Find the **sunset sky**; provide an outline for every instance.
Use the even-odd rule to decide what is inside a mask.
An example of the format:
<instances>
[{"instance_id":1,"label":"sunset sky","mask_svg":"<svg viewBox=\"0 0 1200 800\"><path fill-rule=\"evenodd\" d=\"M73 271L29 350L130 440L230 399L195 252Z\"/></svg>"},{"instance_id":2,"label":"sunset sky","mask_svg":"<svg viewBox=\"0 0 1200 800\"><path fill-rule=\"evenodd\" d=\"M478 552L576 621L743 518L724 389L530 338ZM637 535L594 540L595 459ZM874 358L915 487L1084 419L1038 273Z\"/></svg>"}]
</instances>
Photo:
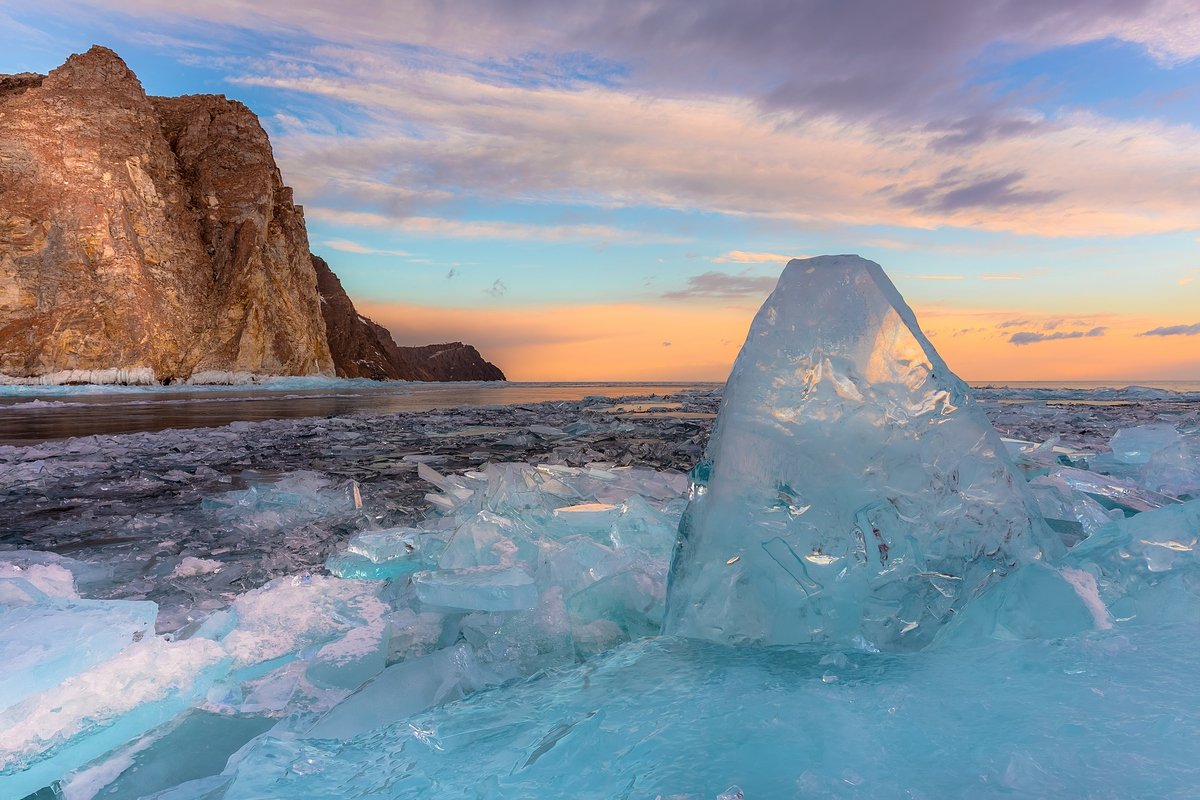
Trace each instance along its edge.
<instances>
[{"instance_id":1,"label":"sunset sky","mask_svg":"<svg viewBox=\"0 0 1200 800\"><path fill-rule=\"evenodd\" d=\"M264 120L284 175L306 212L312 249L330 262L362 312L391 329L402 345L454 339L474 343L513 380L723 380L756 311L788 257L855 252L883 264L952 368L967 380L1200 380L1200 5L1194 0L922 0L910 2L751 0L736 2L317 2L114 0L104 3L0 0L0 73L49 70L96 42L121 53L152 94L223 93L246 102Z\"/></svg>"}]
</instances>

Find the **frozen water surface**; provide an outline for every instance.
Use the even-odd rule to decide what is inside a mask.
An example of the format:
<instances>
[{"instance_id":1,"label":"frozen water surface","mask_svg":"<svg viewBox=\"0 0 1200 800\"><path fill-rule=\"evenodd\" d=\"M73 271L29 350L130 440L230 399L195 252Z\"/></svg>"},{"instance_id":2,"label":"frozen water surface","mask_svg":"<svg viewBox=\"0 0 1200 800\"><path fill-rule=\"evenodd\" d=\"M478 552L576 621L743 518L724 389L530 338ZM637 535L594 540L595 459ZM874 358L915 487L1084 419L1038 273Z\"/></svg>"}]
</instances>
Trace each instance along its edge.
<instances>
[{"instance_id":1,"label":"frozen water surface","mask_svg":"<svg viewBox=\"0 0 1200 800\"><path fill-rule=\"evenodd\" d=\"M884 471L865 482L927 510L946 500L929 498L931 472L897 465L949 463L933 442L913 441L903 429L926 413L905 404L925 384L965 415L992 456L962 486L1007 475L1016 501L982 517L1041 529L1040 559L962 552L997 571L969 593L946 555L916 594L954 612L915 648L863 635L774 648L662 636L669 562L688 496L710 500L735 443L711 447L716 463L700 464L721 394L708 390L387 413L362 406L331 416L67 439L0 449L0 635L6 674L0 688L0 797L137 798L661 797L665 798L1191 796L1200 744L1196 635L1200 634L1200 394L1145 388L964 388L922 347L902 370L930 365L937 381L813 382L825 403L791 408L855 414L830 435L821 480L833 482L843 452ZM778 442L769 441L749 455L752 524L782 523L759 549L793 584L827 578L822 555L789 540L791 524L816 517ZM915 328L904 323L876 341L889 353ZM888 539L889 558L911 558L917 546ZM782 428L822 441L799 415ZM748 396L736 380L725 411ZM962 443L951 461L981 454ZM961 503L992 502L984 490ZM993 439L979 409L1005 439ZM821 342L833 367L835 343ZM878 426L864 421L883 405Z\"/></svg>"},{"instance_id":2,"label":"frozen water surface","mask_svg":"<svg viewBox=\"0 0 1200 800\"><path fill-rule=\"evenodd\" d=\"M281 798L471 797L476 798L570 797L575 798L667 797L711 800L733 783L749 798L926 797L930 798L1187 796L1193 790L1194 766L1200 753L1200 720L1194 710L1200 698L1194 681L1178 679L1195 667L1194 640L1200 628L1193 624L1050 641L995 642L951 651L887 655L804 646L793 650L738 648L675 638L640 639L571 669L480 693L346 739L267 735L242 754L223 776L170 797Z\"/></svg>"}]
</instances>

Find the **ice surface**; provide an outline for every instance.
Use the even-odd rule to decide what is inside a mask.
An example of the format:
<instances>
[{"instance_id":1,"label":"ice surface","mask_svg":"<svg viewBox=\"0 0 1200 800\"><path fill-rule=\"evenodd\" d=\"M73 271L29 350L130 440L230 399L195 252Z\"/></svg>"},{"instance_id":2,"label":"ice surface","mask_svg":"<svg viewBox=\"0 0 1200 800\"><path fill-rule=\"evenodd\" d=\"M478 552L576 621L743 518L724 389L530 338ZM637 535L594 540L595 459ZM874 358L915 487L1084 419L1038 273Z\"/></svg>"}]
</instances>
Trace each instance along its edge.
<instances>
[{"instance_id":1,"label":"ice surface","mask_svg":"<svg viewBox=\"0 0 1200 800\"><path fill-rule=\"evenodd\" d=\"M657 637L663 616L667 560L690 486L682 473L702 452L713 395L678 395L692 421L599 409L609 401L260 423L0 448L0 523L15 532L0 547L57 547L76 559L26 549L0 551L0 604L17 608L118 597L162 601L159 630L177 631L175 642L136 629L58 684L98 690L50 714L58 732L17 755L29 768L0 776L0 797L66 776L65 800L147 795L210 800L303 796L674 796L708 800L741 786L745 796L1187 795L1186 765L1195 763L1196 704L1183 678L1195 670L1197 521L1185 487L1194 479L1200 416L1176 394L1129 389L1097 392L987 390L987 412L1001 424L1041 511L1070 552L1021 567L962 607L931 648L912 654L871 654L856 646L806 645L788 653ZM500 611L427 606L411 578L419 571L451 584L459 572L520 570L533 585L527 608ZM1108 445L1125 428L1167 423L1179 438L1138 465L1120 461ZM36 721L45 689L12 706ZM763 551L790 564L788 542L779 535ZM929 573L935 590L956 591L954 577ZM10 736L27 737L24 716L7 720ZM704 465L694 473L696 494L710 491ZM110 698L119 681L129 687L127 708ZM462 585L466 597L488 596L483 586ZM785 491L787 519L802 507Z\"/></svg>"},{"instance_id":2,"label":"ice surface","mask_svg":"<svg viewBox=\"0 0 1200 800\"><path fill-rule=\"evenodd\" d=\"M0 712L0 796L19 798L39 789L76 768L167 721L185 709L206 690L210 682L222 672L226 654L217 644L200 639L173 643L152 637L84 670Z\"/></svg>"},{"instance_id":3,"label":"ice surface","mask_svg":"<svg viewBox=\"0 0 1200 800\"><path fill-rule=\"evenodd\" d=\"M1174 426L1162 423L1120 429L1111 439L1111 448L1116 459L1127 464L1147 464L1156 453L1181 443L1182 437Z\"/></svg>"},{"instance_id":4,"label":"ice surface","mask_svg":"<svg viewBox=\"0 0 1200 800\"><path fill-rule=\"evenodd\" d=\"M1045 525L1022 477L1014 469L990 423L921 332L912 313L879 266L853 255L791 261L754 321L727 383L721 411L683 521L671 571L665 626L666 632L730 643L793 644L817 641L894 649L923 647L963 605L1013 568L1062 550Z\"/></svg>"},{"instance_id":5,"label":"ice surface","mask_svg":"<svg viewBox=\"0 0 1200 800\"><path fill-rule=\"evenodd\" d=\"M421 531L409 528L399 528L387 530L363 532L352 538L346 547L349 552L362 556L374 563L381 563L397 559L407 559L419 554L421 542Z\"/></svg>"},{"instance_id":6,"label":"ice surface","mask_svg":"<svg viewBox=\"0 0 1200 800\"><path fill-rule=\"evenodd\" d=\"M1200 622L1200 500L1160 508L1109 523L1072 549L1061 562L1067 567L1081 573L1076 580L1091 581L1097 597L1118 626Z\"/></svg>"},{"instance_id":7,"label":"ice surface","mask_svg":"<svg viewBox=\"0 0 1200 800\"><path fill-rule=\"evenodd\" d=\"M134 641L152 632L157 610L150 602L87 600L48 596L34 585L19 578L0 578L0 662L3 666L3 679L0 683L0 710L7 709L33 695L49 689L115 655Z\"/></svg>"},{"instance_id":8,"label":"ice surface","mask_svg":"<svg viewBox=\"0 0 1200 800\"><path fill-rule=\"evenodd\" d=\"M87 800L99 796L107 800L135 800L186 781L219 774L225 766L229 756L251 739L275 725L273 720L247 715L218 714L196 710L185 713L170 724L145 735L93 766L70 775L62 786L64 800Z\"/></svg>"},{"instance_id":9,"label":"ice surface","mask_svg":"<svg viewBox=\"0 0 1200 800\"><path fill-rule=\"evenodd\" d=\"M186 556L179 562L171 573L172 577L178 577L183 578L200 576L219 572L224 566L222 562L212 559L204 559L191 556Z\"/></svg>"},{"instance_id":10,"label":"ice surface","mask_svg":"<svg viewBox=\"0 0 1200 800\"><path fill-rule=\"evenodd\" d=\"M1049 473L1050 477L1075 490L1091 497L1107 508L1114 509L1133 514L1180 502L1176 498L1148 489L1138 483L1135 479L1118 477L1106 474L1070 467L1062 467Z\"/></svg>"},{"instance_id":11,"label":"ice surface","mask_svg":"<svg viewBox=\"0 0 1200 800\"><path fill-rule=\"evenodd\" d=\"M533 579L521 569L513 567L478 567L471 568L416 572L412 577L417 597L425 607L462 611L514 611L533 608L536 604L538 595Z\"/></svg>"},{"instance_id":12,"label":"ice surface","mask_svg":"<svg viewBox=\"0 0 1200 800\"><path fill-rule=\"evenodd\" d=\"M375 583L306 575L277 581L239 596L230 609L214 615L201 626L196 635L217 640L233 658L235 668L244 668L267 663L315 645L325 645L335 640L346 643L346 658L356 653L367 654L379 645L383 632L387 607L378 597L379 585Z\"/></svg>"},{"instance_id":13,"label":"ice surface","mask_svg":"<svg viewBox=\"0 0 1200 800\"><path fill-rule=\"evenodd\" d=\"M1074 488L1059 475L1041 475L1030 481L1030 486L1043 516L1052 529L1057 532L1067 545L1072 545L1095 532L1115 518L1124 518L1123 512L1107 509L1090 496Z\"/></svg>"},{"instance_id":14,"label":"ice surface","mask_svg":"<svg viewBox=\"0 0 1200 800\"><path fill-rule=\"evenodd\" d=\"M23 566L10 562L0 561L0 580L10 579L18 579L26 582L40 592L50 597L69 598L78 598L74 577L70 571L56 564L34 564Z\"/></svg>"},{"instance_id":15,"label":"ice surface","mask_svg":"<svg viewBox=\"0 0 1200 800\"><path fill-rule=\"evenodd\" d=\"M1064 641L991 642L979 647L909 654L843 653L812 645L791 651L662 638L634 642L569 671L486 692L372 730L348 741L262 737L227 774L218 798L373 797L589 798L654 797L711 800L734 783L750 798L823 797L1108 797L1187 796L1194 789L1194 766L1200 756L1200 688L1189 678L1195 664L1195 624L1075 637Z\"/></svg>"},{"instance_id":16,"label":"ice surface","mask_svg":"<svg viewBox=\"0 0 1200 800\"><path fill-rule=\"evenodd\" d=\"M471 647L461 644L396 664L379 674L358 692L323 716L305 735L311 738L348 739L423 711L439 703L460 698L471 691L499 681L478 665Z\"/></svg>"}]
</instances>

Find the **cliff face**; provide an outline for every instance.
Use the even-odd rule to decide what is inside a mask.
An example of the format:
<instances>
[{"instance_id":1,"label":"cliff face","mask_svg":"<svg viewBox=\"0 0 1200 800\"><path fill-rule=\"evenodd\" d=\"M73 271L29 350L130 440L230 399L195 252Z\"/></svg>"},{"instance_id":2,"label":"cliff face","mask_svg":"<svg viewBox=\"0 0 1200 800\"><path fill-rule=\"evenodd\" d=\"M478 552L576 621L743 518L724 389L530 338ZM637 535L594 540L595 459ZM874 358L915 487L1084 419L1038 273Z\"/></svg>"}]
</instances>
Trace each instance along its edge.
<instances>
[{"instance_id":1,"label":"cliff face","mask_svg":"<svg viewBox=\"0 0 1200 800\"><path fill-rule=\"evenodd\" d=\"M385 328L358 314L337 277L322 258L313 255L322 310L336 372L339 377L436 381L481 380L506 380L503 371L484 359L474 347L457 342L416 347L399 347Z\"/></svg>"},{"instance_id":2,"label":"cliff face","mask_svg":"<svg viewBox=\"0 0 1200 800\"><path fill-rule=\"evenodd\" d=\"M279 176L265 132L247 107L219 96L148 98L138 80L114 52L97 46L46 75L0 76L0 374L32 377L65 370L149 369L157 380L182 379L204 370L277 374L333 374L302 214Z\"/></svg>"}]
</instances>

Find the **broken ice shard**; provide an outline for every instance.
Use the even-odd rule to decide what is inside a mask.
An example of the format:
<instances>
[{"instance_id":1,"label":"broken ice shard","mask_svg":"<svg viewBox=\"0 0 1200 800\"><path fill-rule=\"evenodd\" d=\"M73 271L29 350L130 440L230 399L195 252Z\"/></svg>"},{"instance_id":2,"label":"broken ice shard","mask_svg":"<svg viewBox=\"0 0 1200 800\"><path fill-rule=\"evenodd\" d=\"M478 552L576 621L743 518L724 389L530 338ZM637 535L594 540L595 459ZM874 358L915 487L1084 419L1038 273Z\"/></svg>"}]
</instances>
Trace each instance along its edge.
<instances>
[{"instance_id":1,"label":"broken ice shard","mask_svg":"<svg viewBox=\"0 0 1200 800\"><path fill-rule=\"evenodd\" d=\"M1061 550L989 422L919 328L914 315L879 265L853 255L792 260L754 321L727 384L719 417L680 529L670 576L664 632L724 642L782 645L824 641L889 649L922 648L962 605L1014 568Z\"/></svg>"},{"instance_id":2,"label":"broken ice shard","mask_svg":"<svg viewBox=\"0 0 1200 800\"><path fill-rule=\"evenodd\" d=\"M537 590L532 578L519 568L487 567L420 571L411 577L417 598L427 607L463 611L512 611L534 608L537 604Z\"/></svg>"}]
</instances>

